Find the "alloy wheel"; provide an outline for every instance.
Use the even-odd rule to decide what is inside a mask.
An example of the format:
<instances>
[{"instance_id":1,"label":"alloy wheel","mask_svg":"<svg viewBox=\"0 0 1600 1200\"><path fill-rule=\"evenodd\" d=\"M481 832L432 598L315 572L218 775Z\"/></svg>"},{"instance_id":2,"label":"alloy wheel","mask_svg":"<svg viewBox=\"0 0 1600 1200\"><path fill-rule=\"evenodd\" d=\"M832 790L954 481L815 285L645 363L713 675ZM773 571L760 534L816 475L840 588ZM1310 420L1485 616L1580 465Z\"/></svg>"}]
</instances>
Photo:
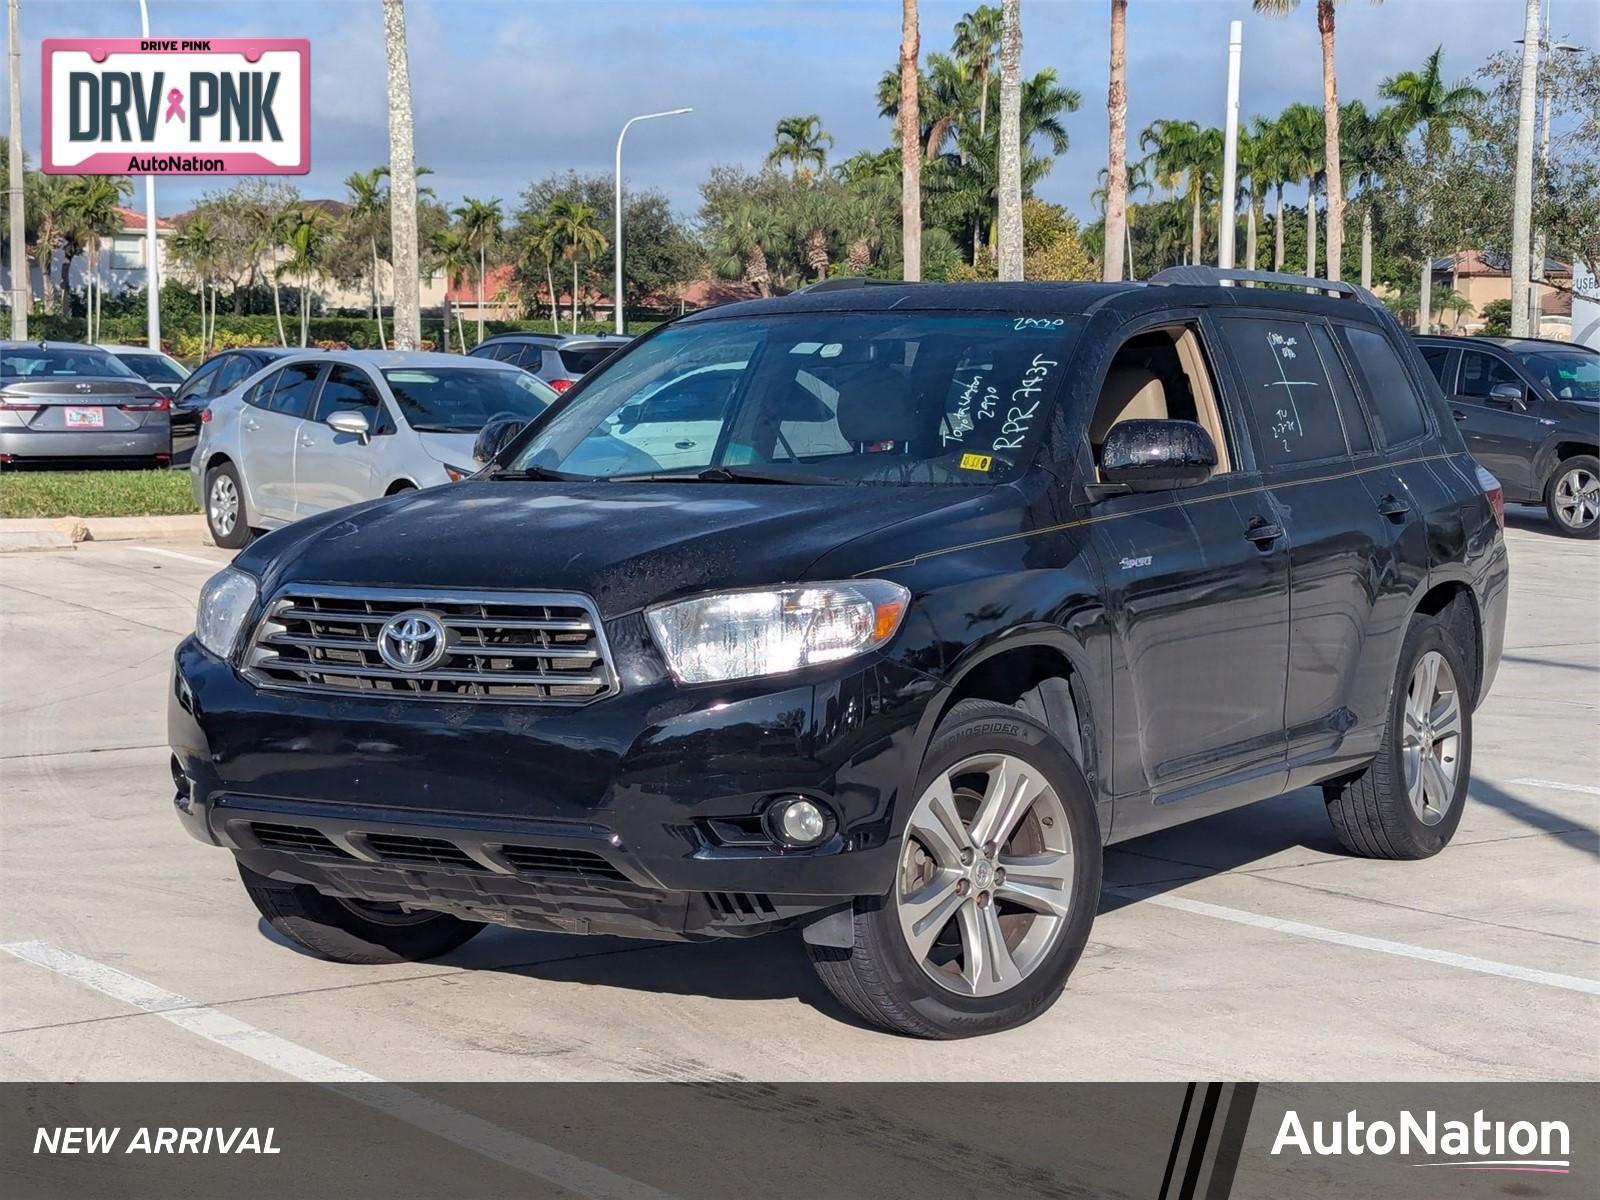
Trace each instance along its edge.
<instances>
[{"instance_id":1,"label":"alloy wheel","mask_svg":"<svg viewBox=\"0 0 1600 1200\"><path fill-rule=\"evenodd\" d=\"M231 535L237 522L239 510L239 496L233 481L228 475L220 474L213 479L209 495L208 514L214 531L224 537Z\"/></svg>"},{"instance_id":2,"label":"alloy wheel","mask_svg":"<svg viewBox=\"0 0 1600 1200\"><path fill-rule=\"evenodd\" d=\"M1585 528L1600 517L1600 478L1584 467L1574 467L1561 476L1554 489L1554 504L1558 517L1567 527L1575 529Z\"/></svg>"},{"instance_id":3,"label":"alloy wheel","mask_svg":"<svg viewBox=\"0 0 1600 1200\"><path fill-rule=\"evenodd\" d=\"M1423 655L1414 668L1406 695L1402 752L1408 798L1415 815L1425 825L1434 825L1443 820L1454 797L1462 750L1463 718L1460 695L1450 665L1438 651L1432 649Z\"/></svg>"},{"instance_id":4,"label":"alloy wheel","mask_svg":"<svg viewBox=\"0 0 1600 1200\"><path fill-rule=\"evenodd\" d=\"M928 977L952 992L977 998L1009 991L1030 976L1048 956L1066 927L1075 873L1074 845L1062 801L1039 769L1011 754L974 755L945 771L922 794L908 824L897 887L898 915L907 946Z\"/></svg>"}]
</instances>

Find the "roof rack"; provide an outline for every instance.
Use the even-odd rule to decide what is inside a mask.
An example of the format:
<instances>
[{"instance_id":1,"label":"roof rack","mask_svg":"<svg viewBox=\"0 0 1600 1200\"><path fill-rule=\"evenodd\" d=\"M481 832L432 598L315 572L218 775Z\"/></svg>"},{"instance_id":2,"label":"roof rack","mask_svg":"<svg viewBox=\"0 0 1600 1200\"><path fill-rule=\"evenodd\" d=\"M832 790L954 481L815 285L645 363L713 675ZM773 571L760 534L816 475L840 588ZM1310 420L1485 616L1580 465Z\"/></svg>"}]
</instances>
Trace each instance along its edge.
<instances>
[{"instance_id":1,"label":"roof rack","mask_svg":"<svg viewBox=\"0 0 1600 1200\"><path fill-rule=\"evenodd\" d=\"M1150 284L1168 285L1218 286L1228 282L1253 282L1297 287L1357 300L1374 306L1379 302L1370 293L1352 283L1269 271L1259 271L1198 265L1167 267L1149 279Z\"/></svg>"},{"instance_id":2,"label":"roof rack","mask_svg":"<svg viewBox=\"0 0 1600 1200\"><path fill-rule=\"evenodd\" d=\"M908 281L861 277L838 276L818 281L798 290L797 294L814 294L833 291L847 290L864 287L886 285L901 285Z\"/></svg>"}]
</instances>

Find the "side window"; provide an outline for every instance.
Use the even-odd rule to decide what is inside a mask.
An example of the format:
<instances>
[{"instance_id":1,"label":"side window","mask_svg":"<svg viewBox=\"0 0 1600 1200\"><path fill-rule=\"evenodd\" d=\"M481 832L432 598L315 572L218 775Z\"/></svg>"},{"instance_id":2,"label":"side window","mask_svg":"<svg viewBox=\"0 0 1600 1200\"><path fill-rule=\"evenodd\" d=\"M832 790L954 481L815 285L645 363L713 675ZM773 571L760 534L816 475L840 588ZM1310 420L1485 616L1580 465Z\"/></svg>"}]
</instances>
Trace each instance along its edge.
<instances>
[{"instance_id":1,"label":"side window","mask_svg":"<svg viewBox=\"0 0 1600 1200\"><path fill-rule=\"evenodd\" d=\"M503 360L535 373L542 371L545 350L539 343L508 346L502 356Z\"/></svg>"},{"instance_id":2,"label":"side window","mask_svg":"<svg viewBox=\"0 0 1600 1200\"><path fill-rule=\"evenodd\" d=\"M497 343L492 344L480 344L467 352L467 356L491 359L498 359L501 355L502 346Z\"/></svg>"},{"instance_id":3,"label":"side window","mask_svg":"<svg viewBox=\"0 0 1600 1200\"><path fill-rule=\"evenodd\" d=\"M1349 452L1330 373L1306 322L1258 318L1222 317L1218 319L1239 370L1242 396L1255 431L1260 463L1265 468L1326 460Z\"/></svg>"},{"instance_id":4,"label":"side window","mask_svg":"<svg viewBox=\"0 0 1600 1200\"><path fill-rule=\"evenodd\" d=\"M1378 332L1354 326L1344 326L1342 330L1358 367L1365 377L1370 405L1388 446L1404 444L1422 436L1428 430L1421 399L1412 380L1387 338Z\"/></svg>"},{"instance_id":5,"label":"side window","mask_svg":"<svg viewBox=\"0 0 1600 1200\"><path fill-rule=\"evenodd\" d=\"M244 402L254 407L261 408L266 408L278 382L284 375L285 370L281 369L268 374L249 389L244 396Z\"/></svg>"},{"instance_id":6,"label":"side window","mask_svg":"<svg viewBox=\"0 0 1600 1200\"><path fill-rule=\"evenodd\" d=\"M296 418L305 418L309 415L316 392L316 386L323 369L323 364L314 362L293 364L284 368L268 402L268 407L272 411Z\"/></svg>"},{"instance_id":7,"label":"side window","mask_svg":"<svg viewBox=\"0 0 1600 1200\"><path fill-rule=\"evenodd\" d=\"M1451 391L1451 381L1446 380L1446 369L1449 363L1450 349L1430 346L1420 348L1423 357L1441 388L1448 395Z\"/></svg>"},{"instance_id":8,"label":"side window","mask_svg":"<svg viewBox=\"0 0 1600 1200\"><path fill-rule=\"evenodd\" d=\"M1207 430L1217 451L1217 475L1232 471L1230 445L1217 396L1214 373L1207 360L1199 333L1194 326L1182 325L1146 331L1127 339L1113 357L1087 432L1097 466L1101 448L1111 428L1122 421L1134 419L1178 419L1194 421Z\"/></svg>"},{"instance_id":9,"label":"side window","mask_svg":"<svg viewBox=\"0 0 1600 1200\"><path fill-rule=\"evenodd\" d=\"M382 407L378 391L364 370L353 366L339 364L332 367L317 400L315 420L324 421L336 410L358 410L366 413L370 427L375 430L380 424Z\"/></svg>"},{"instance_id":10,"label":"side window","mask_svg":"<svg viewBox=\"0 0 1600 1200\"><path fill-rule=\"evenodd\" d=\"M1357 454L1373 450L1373 439L1351 375L1328 329L1321 324L1309 324L1309 329L1314 347L1332 386L1332 392L1351 452Z\"/></svg>"},{"instance_id":11,"label":"side window","mask_svg":"<svg viewBox=\"0 0 1600 1200\"><path fill-rule=\"evenodd\" d=\"M1465 352L1463 356L1459 392L1460 396L1480 401L1488 397L1493 388L1499 384L1510 383L1522 387L1522 381L1511 366L1497 356L1480 352Z\"/></svg>"},{"instance_id":12,"label":"side window","mask_svg":"<svg viewBox=\"0 0 1600 1200\"><path fill-rule=\"evenodd\" d=\"M255 368L255 364L246 355L229 355L226 364L218 374L214 389L214 394L219 394L230 390L245 379Z\"/></svg>"},{"instance_id":13,"label":"side window","mask_svg":"<svg viewBox=\"0 0 1600 1200\"><path fill-rule=\"evenodd\" d=\"M214 394L221 370L235 355L215 358L203 364L193 372L181 390L183 398L206 398Z\"/></svg>"}]
</instances>

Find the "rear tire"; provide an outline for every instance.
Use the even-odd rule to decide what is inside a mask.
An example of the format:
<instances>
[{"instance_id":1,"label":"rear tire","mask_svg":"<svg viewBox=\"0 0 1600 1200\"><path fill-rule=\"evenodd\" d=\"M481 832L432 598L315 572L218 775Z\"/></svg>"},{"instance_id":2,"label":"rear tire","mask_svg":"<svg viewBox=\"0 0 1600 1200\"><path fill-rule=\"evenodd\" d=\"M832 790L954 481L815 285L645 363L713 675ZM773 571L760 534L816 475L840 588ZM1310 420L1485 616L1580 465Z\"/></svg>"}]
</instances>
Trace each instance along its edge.
<instances>
[{"instance_id":1,"label":"rear tire","mask_svg":"<svg viewBox=\"0 0 1600 1200\"><path fill-rule=\"evenodd\" d=\"M1057 1000L1083 950L1095 916L1101 883L1102 849L1098 821L1087 783L1062 744L1043 723L1013 707L975 699L958 703L939 726L924 757L894 884L887 896L858 898L852 911L853 943L849 948L807 945L816 971L834 996L861 1019L894 1032L932 1039L964 1038L1019 1026L1039 1016Z\"/></svg>"},{"instance_id":2,"label":"rear tire","mask_svg":"<svg viewBox=\"0 0 1600 1200\"><path fill-rule=\"evenodd\" d=\"M204 488L204 512L209 533L215 545L222 548L239 549L248 544L252 536L243 486L235 466L230 462L224 462L206 471Z\"/></svg>"},{"instance_id":3,"label":"rear tire","mask_svg":"<svg viewBox=\"0 0 1600 1200\"><path fill-rule=\"evenodd\" d=\"M1566 537L1592 539L1600 536L1600 459L1590 455L1577 455L1564 460L1555 468L1545 486L1545 504L1551 521L1557 532Z\"/></svg>"},{"instance_id":4,"label":"rear tire","mask_svg":"<svg viewBox=\"0 0 1600 1200\"><path fill-rule=\"evenodd\" d=\"M1387 724L1379 753L1358 777L1323 788L1329 815L1339 841L1349 853L1379 859L1422 859L1436 854L1450 841L1461 820L1470 775L1472 714L1471 680L1461 650L1438 619L1418 615L1406 635L1391 696Z\"/></svg>"},{"instance_id":5,"label":"rear tire","mask_svg":"<svg viewBox=\"0 0 1600 1200\"><path fill-rule=\"evenodd\" d=\"M424 960L438 957L462 945L480 931L483 925L446 914L403 911L398 906L362 904L325 895L308 886L274 880L237 864L245 888L259 912L280 935L320 957L342 963L370 965Z\"/></svg>"}]
</instances>

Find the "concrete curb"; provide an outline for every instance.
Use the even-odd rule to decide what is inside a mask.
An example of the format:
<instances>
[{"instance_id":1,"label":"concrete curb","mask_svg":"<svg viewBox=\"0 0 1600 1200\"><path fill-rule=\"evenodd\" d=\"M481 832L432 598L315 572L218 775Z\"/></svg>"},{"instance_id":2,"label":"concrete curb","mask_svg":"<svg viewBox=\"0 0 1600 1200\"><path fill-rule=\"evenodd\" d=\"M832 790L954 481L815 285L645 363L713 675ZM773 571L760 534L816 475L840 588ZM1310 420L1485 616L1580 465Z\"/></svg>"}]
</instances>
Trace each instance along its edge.
<instances>
[{"instance_id":1,"label":"concrete curb","mask_svg":"<svg viewBox=\"0 0 1600 1200\"><path fill-rule=\"evenodd\" d=\"M117 541L136 540L183 541L209 545L208 531L203 517L197 513L175 516L113 517L34 519L0 519L0 552L15 550L70 548L83 541Z\"/></svg>"}]
</instances>

